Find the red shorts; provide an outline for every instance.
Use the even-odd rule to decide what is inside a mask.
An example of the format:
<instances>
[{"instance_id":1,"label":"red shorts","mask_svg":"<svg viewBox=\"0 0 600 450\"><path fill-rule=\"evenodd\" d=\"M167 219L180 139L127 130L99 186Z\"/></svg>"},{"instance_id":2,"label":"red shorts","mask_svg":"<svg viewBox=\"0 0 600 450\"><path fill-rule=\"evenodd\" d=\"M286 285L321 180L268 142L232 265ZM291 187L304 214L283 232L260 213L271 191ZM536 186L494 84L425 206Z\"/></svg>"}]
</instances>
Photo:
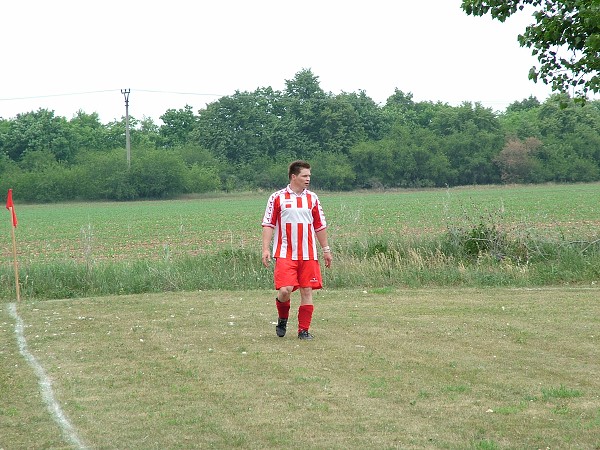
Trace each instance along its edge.
<instances>
[{"instance_id":1,"label":"red shorts","mask_svg":"<svg viewBox=\"0 0 600 450\"><path fill-rule=\"evenodd\" d=\"M275 264L274 275L275 289L279 289L286 286L293 286L293 290L309 287L313 289L322 289L322 277L319 262L316 260L293 260L285 258L277 258Z\"/></svg>"}]
</instances>

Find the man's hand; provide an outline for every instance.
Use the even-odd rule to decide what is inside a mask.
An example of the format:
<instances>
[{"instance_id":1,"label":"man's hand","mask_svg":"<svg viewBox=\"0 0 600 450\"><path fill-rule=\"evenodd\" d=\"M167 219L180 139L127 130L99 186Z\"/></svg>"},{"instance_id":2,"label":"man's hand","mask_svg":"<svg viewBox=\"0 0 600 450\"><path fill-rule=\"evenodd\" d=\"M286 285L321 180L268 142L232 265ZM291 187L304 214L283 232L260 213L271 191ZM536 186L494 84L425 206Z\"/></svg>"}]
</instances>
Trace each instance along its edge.
<instances>
[{"instance_id":1,"label":"man's hand","mask_svg":"<svg viewBox=\"0 0 600 450\"><path fill-rule=\"evenodd\" d=\"M271 263L271 255L269 250L264 250L262 254L262 262L265 267L269 267L270 261Z\"/></svg>"},{"instance_id":2,"label":"man's hand","mask_svg":"<svg viewBox=\"0 0 600 450\"><path fill-rule=\"evenodd\" d=\"M262 231L262 262L265 267L268 267L271 260L271 256L269 248L273 236L273 232L274 232L273 228L267 226L263 226Z\"/></svg>"},{"instance_id":3,"label":"man's hand","mask_svg":"<svg viewBox=\"0 0 600 450\"><path fill-rule=\"evenodd\" d=\"M333 259L331 251L324 253L323 256L325 262L325 266L328 268L330 268Z\"/></svg>"}]
</instances>

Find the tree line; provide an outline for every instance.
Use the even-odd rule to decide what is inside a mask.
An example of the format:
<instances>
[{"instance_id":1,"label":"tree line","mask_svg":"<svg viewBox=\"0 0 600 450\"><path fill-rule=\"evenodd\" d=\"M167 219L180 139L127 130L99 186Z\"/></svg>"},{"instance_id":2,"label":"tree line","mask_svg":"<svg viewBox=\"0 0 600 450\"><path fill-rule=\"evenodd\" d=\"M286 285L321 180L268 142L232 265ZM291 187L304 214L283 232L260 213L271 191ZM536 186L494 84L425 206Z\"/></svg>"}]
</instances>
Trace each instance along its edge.
<instances>
[{"instance_id":1,"label":"tree line","mask_svg":"<svg viewBox=\"0 0 600 450\"><path fill-rule=\"evenodd\" d=\"M318 189L349 190L360 188L405 188L507 183L588 182L600 180L600 101L577 102L562 93L551 96L542 103L533 97L513 102L502 112L496 112L477 103L465 102L457 107L434 101L414 102L412 94L396 89L383 106L377 104L363 92L334 94L325 92L312 70L302 69L279 91L267 87L223 97L195 113L191 106L165 111L158 126L150 117L139 120L130 117L131 135L131 166L127 166L125 150L125 119L103 124L96 113L78 112L69 120L44 109L20 114L11 119L0 119L0 189L12 188L21 201L42 202L73 200L125 200L167 198L189 193L277 188L287 184L287 165L292 159L308 159L313 166L313 186Z\"/></svg>"}]
</instances>

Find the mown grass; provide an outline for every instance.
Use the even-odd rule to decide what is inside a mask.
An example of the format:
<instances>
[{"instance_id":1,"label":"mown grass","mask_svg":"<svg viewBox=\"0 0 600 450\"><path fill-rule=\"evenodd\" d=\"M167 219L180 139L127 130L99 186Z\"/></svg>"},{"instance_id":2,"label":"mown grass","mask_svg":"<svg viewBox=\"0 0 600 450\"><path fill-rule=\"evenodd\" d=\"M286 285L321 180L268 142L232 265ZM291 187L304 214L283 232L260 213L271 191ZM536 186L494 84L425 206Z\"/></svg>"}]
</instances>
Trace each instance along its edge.
<instances>
[{"instance_id":1,"label":"mown grass","mask_svg":"<svg viewBox=\"0 0 600 450\"><path fill-rule=\"evenodd\" d=\"M600 447L600 377L600 307L597 288L508 289L504 288L398 290L390 287L370 290L319 290L312 330L317 339L311 342L298 341L293 334L278 339L274 332L275 309L271 291L210 291L26 302L19 305L29 348L51 377L57 398L81 438L90 448L340 448L417 448L486 449L557 448L592 449ZM16 350L13 321L3 307L0 311L0 448L70 448L41 401L33 374Z\"/></svg>"},{"instance_id":2,"label":"mown grass","mask_svg":"<svg viewBox=\"0 0 600 450\"><path fill-rule=\"evenodd\" d=\"M335 258L333 269L324 273L327 287L520 286L597 283L600 279L600 251L598 198L600 184L579 185L507 186L386 192L322 193L321 198L328 216L330 240ZM19 225L17 229L18 256L22 297L27 299L64 298L204 289L264 289L271 284L271 272L260 265L260 226L267 193L244 193L175 201L41 205L18 205ZM0 272L0 300L12 300L15 294L9 226L6 220L6 244L3 248Z\"/></svg>"}]
</instances>

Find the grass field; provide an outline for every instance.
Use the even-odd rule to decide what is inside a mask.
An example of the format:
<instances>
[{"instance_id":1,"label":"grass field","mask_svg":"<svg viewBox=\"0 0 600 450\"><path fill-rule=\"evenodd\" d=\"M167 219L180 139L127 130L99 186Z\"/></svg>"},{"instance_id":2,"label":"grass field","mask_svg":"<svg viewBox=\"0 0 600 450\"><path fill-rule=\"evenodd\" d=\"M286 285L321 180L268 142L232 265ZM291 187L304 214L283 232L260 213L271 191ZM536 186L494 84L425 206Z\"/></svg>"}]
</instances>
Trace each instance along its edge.
<instances>
[{"instance_id":1,"label":"grass field","mask_svg":"<svg viewBox=\"0 0 600 450\"><path fill-rule=\"evenodd\" d=\"M293 448L600 449L600 270L598 246L600 184L584 184L322 194L335 261L324 273L326 289L318 292L312 330L317 339L311 342L298 341L293 330L282 340L274 335L275 311L270 270L260 266L260 223L268 193L236 194L174 201L40 205L20 205L15 194L22 299L13 316L14 290L8 213L0 262L0 449L134 448L139 449L210 448ZM448 230L473 230L483 223L516 236L517 242L544 246L527 249L533 257L523 261L480 254L468 259L442 252Z\"/></svg>"},{"instance_id":2,"label":"grass field","mask_svg":"<svg viewBox=\"0 0 600 450\"><path fill-rule=\"evenodd\" d=\"M173 449L178 448L330 448L563 449L600 449L600 315L598 288L490 289L351 290L319 291L313 324L314 342L298 341L293 332L284 338L275 337L272 292L195 292L31 302L19 306L28 348L46 370L58 401L82 443L89 448ZM15 324L5 305L0 311L0 448L7 450L27 448L74 448L49 413L39 392L34 373L19 353L15 337Z\"/></svg>"}]
</instances>

